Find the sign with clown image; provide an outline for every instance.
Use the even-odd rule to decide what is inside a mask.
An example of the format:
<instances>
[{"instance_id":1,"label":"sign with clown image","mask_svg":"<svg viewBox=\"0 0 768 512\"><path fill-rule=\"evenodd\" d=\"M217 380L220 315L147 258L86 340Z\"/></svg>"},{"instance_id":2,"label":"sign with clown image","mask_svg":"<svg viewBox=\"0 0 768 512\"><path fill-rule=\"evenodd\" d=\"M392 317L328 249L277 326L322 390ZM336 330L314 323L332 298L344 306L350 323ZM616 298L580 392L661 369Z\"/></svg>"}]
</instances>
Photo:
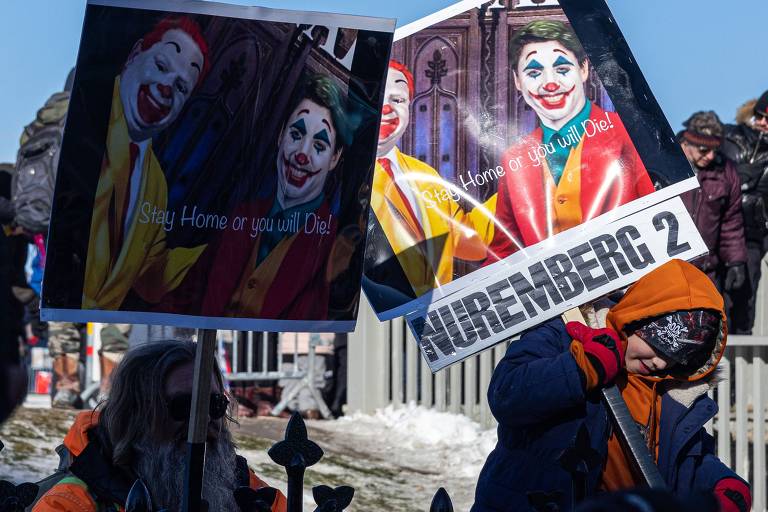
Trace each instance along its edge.
<instances>
[{"instance_id":1,"label":"sign with clown image","mask_svg":"<svg viewBox=\"0 0 768 512\"><path fill-rule=\"evenodd\" d=\"M538 311L525 322L494 330L494 336L475 345L463 338L463 347L421 341L424 333L446 332L467 320L467 309L453 311L449 305L503 277L516 276L556 248L611 232L616 222L698 186L696 178L603 0L501 0L485 2L466 0L397 30L389 65L373 182L363 285L368 300L381 320L405 316L433 371L457 361L562 312L594 298L578 295L558 302L559 307ZM690 251L679 257L694 258L705 249L685 213L675 210L675 220L690 231ZM635 268L623 278L623 286L641 277L641 269ZM436 311L447 306L445 320ZM613 282L602 294L620 286Z\"/></svg>"},{"instance_id":2,"label":"sign with clown image","mask_svg":"<svg viewBox=\"0 0 768 512\"><path fill-rule=\"evenodd\" d=\"M88 0L71 101L61 149L48 246L42 316L49 320L120 322L251 330L346 331L354 329L361 278L368 199L384 85L395 20L174 0Z\"/></svg>"}]
</instances>

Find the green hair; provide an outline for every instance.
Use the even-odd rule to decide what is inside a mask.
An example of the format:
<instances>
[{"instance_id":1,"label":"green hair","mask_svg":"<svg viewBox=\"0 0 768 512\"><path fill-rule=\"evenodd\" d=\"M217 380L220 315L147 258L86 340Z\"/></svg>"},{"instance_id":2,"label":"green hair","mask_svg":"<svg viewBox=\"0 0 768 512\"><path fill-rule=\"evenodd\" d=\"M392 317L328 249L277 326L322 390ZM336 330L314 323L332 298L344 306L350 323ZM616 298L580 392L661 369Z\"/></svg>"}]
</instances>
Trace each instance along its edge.
<instances>
[{"instance_id":1,"label":"green hair","mask_svg":"<svg viewBox=\"0 0 768 512\"><path fill-rule=\"evenodd\" d=\"M537 20L529 23L514 34L509 44L509 54L510 62L517 64L523 48L526 44L539 42L556 41L575 55L580 65L583 65L587 58L586 54L578 38L571 28L564 22L553 20Z\"/></svg>"},{"instance_id":2,"label":"green hair","mask_svg":"<svg viewBox=\"0 0 768 512\"><path fill-rule=\"evenodd\" d=\"M344 146L348 146L351 142L351 130L346 108L344 95L340 87L329 76L318 73L312 73L307 75L295 97L295 102L289 112L293 111L302 100L307 99L329 110L337 135L334 151Z\"/></svg>"}]
</instances>

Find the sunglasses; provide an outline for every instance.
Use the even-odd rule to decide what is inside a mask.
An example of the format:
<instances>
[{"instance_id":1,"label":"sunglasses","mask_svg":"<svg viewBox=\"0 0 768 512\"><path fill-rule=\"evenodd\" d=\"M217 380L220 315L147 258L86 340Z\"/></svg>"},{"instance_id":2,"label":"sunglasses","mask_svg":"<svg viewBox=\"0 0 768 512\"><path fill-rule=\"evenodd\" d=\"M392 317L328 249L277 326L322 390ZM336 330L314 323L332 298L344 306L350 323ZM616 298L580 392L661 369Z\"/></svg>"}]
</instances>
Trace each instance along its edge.
<instances>
[{"instance_id":1,"label":"sunglasses","mask_svg":"<svg viewBox=\"0 0 768 512\"><path fill-rule=\"evenodd\" d=\"M759 112L754 112L754 117L756 120L760 119L764 119L768 117L768 114Z\"/></svg>"},{"instance_id":2,"label":"sunglasses","mask_svg":"<svg viewBox=\"0 0 768 512\"><path fill-rule=\"evenodd\" d=\"M180 422L188 421L191 409L192 398L190 394L181 394L173 397L167 404L170 417L174 420ZM217 420L223 417L227 412L230 402L224 394L218 393L211 393L209 405L209 417L213 420Z\"/></svg>"}]
</instances>

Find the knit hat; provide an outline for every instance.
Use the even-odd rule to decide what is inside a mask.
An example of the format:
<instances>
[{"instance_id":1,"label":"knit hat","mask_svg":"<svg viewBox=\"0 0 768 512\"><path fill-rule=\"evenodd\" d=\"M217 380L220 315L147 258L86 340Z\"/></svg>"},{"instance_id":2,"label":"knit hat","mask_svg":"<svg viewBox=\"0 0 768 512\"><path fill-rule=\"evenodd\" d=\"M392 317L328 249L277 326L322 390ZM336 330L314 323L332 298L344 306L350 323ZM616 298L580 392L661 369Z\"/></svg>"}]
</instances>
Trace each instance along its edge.
<instances>
[{"instance_id":1,"label":"knit hat","mask_svg":"<svg viewBox=\"0 0 768 512\"><path fill-rule=\"evenodd\" d=\"M760 97L755 105L754 110L755 115L768 116L768 91L765 91Z\"/></svg>"},{"instance_id":2,"label":"knit hat","mask_svg":"<svg viewBox=\"0 0 768 512\"><path fill-rule=\"evenodd\" d=\"M703 309L698 309L687 311L678 311L648 320L643 320L633 332L659 352L670 359L683 365L687 365L693 359L705 352L710 352L718 335L720 324L720 316L715 312Z\"/></svg>"},{"instance_id":3,"label":"knit hat","mask_svg":"<svg viewBox=\"0 0 768 512\"><path fill-rule=\"evenodd\" d=\"M686 128L682 135L685 140L691 144L699 146L704 146L712 148L716 148L720 146L724 132L722 123L716 113L712 111L701 111L695 113L687 120L683 124Z\"/></svg>"}]
</instances>

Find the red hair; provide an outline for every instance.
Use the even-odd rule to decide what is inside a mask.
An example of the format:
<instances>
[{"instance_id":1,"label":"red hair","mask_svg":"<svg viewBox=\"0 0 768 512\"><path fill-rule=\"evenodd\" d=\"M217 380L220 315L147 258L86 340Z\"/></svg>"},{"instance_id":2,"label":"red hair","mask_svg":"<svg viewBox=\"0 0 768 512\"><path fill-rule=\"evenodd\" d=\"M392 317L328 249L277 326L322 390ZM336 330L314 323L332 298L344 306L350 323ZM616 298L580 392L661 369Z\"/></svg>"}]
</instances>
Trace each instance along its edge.
<instances>
[{"instance_id":1,"label":"red hair","mask_svg":"<svg viewBox=\"0 0 768 512\"><path fill-rule=\"evenodd\" d=\"M394 60L389 60L389 68L394 69L402 73L405 77L407 82L409 93L410 99L412 99L414 95L415 91L415 86L414 77L410 70L406 66L399 62Z\"/></svg>"},{"instance_id":2,"label":"red hair","mask_svg":"<svg viewBox=\"0 0 768 512\"><path fill-rule=\"evenodd\" d=\"M161 40L164 34L170 30L177 29L182 31L191 37L198 47L203 57L203 65L197 80L196 86L201 83L209 70L209 48L198 23L191 18L186 16L174 17L169 16L160 20L153 28L153 29L142 38L141 46L142 52L150 48Z\"/></svg>"}]
</instances>

